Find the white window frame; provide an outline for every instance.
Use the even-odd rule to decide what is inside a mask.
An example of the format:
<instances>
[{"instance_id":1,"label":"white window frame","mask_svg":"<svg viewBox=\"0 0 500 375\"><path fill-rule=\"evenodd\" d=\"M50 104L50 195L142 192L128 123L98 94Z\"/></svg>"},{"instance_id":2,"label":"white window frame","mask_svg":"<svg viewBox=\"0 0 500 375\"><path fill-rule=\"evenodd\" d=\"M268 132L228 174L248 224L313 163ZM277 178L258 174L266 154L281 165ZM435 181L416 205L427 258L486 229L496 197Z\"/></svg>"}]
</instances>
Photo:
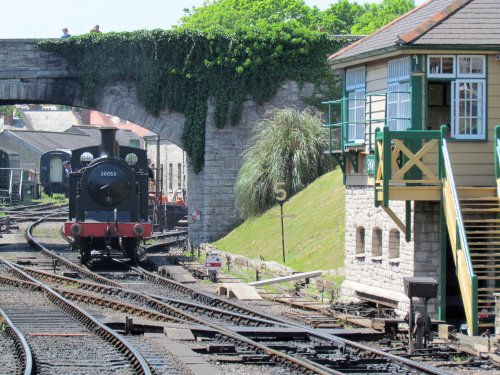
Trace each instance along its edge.
<instances>
[{"instance_id":1,"label":"white window frame","mask_svg":"<svg viewBox=\"0 0 500 375\"><path fill-rule=\"evenodd\" d=\"M457 78L485 78L486 76L486 57L483 55L457 55L456 63L457 70L456 68ZM460 72L461 62L463 58L477 59L481 59L482 67L481 72L479 73L462 73Z\"/></svg>"},{"instance_id":2,"label":"white window frame","mask_svg":"<svg viewBox=\"0 0 500 375\"><path fill-rule=\"evenodd\" d=\"M452 136L456 139L486 139L486 79L457 79L451 83L451 98ZM474 85L482 85L481 89L479 93L474 99L468 94L460 95L460 91L463 91L465 84ZM471 129L473 121L477 121L477 134L467 133L460 132L463 119L465 127ZM476 103L478 108L475 115L472 113L474 101ZM461 100L466 102L464 106L460 106Z\"/></svg>"},{"instance_id":3,"label":"white window frame","mask_svg":"<svg viewBox=\"0 0 500 375\"><path fill-rule=\"evenodd\" d=\"M456 55L428 55L427 62L427 77L434 78L455 78L457 69L456 68ZM450 58L453 60L452 67L453 69L452 73L431 72L431 58L440 58L441 60L441 71L442 69L442 59L445 58Z\"/></svg>"},{"instance_id":4,"label":"white window frame","mask_svg":"<svg viewBox=\"0 0 500 375\"><path fill-rule=\"evenodd\" d=\"M364 144L365 140L366 110L366 68L363 66L346 70L345 78L346 80L346 97L348 98L347 109L347 120L348 124L347 137L347 143Z\"/></svg>"},{"instance_id":5,"label":"white window frame","mask_svg":"<svg viewBox=\"0 0 500 375\"><path fill-rule=\"evenodd\" d=\"M388 79L387 90L387 123L390 130L395 130L400 131L405 130L411 127L410 88L411 60L410 56L407 56L390 60L388 63L388 70L387 75Z\"/></svg>"}]
</instances>

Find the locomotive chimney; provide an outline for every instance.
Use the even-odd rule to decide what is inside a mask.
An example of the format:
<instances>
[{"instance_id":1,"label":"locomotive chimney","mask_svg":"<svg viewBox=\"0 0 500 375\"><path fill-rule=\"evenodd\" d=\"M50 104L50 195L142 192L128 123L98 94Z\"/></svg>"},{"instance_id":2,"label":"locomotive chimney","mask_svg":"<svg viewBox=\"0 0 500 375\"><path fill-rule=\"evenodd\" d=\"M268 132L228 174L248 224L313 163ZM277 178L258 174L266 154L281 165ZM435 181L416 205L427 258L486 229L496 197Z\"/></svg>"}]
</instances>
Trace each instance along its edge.
<instances>
[{"instance_id":1,"label":"locomotive chimney","mask_svg":"<svg viewBox=\"0 0 500 375\"><path fill-rule=\"evenodd\" d=\"M116 141L116 133L118 129L113 127L103 127L105 128L100 128L101 134L100 157L110 157L117 156L119 153L118 143Z\"/></svg>"}]
</instances>

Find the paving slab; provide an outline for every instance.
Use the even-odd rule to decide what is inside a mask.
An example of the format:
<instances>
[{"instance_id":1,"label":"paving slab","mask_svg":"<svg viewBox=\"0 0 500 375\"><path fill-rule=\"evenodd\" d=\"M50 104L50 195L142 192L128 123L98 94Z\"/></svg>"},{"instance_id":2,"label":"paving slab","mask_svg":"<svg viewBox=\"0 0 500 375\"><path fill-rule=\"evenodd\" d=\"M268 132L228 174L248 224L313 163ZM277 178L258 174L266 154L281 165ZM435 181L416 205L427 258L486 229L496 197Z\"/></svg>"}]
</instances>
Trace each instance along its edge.
<instances>
[{"instance_id":1,"label":"paving slab","mask_svg":"<svg viewBox=\"0 0 500 375\"><path fill-rule=\"evenodd\" d=\"M220 295L226 296L230 298L235 298L239 300L262 300L262 297L260 296L255 288L244 283L222 283L218 285L216 293Z\"/></svg>"},{"instance_id":2,"label":"paving slab","mask_svg":"<svg viewBox=\"0 0 500 375\"><path fill-rule=\"evenodd\" d=\"M145 337L149 338L158 344L162 346L168 351L174 355L187 367L191 370L194 375L219 375L220 371L212 364L208 362L199 354L194 352L189 348L171 339L163 334L145 334Z\"/></svg>"}]
</instances>

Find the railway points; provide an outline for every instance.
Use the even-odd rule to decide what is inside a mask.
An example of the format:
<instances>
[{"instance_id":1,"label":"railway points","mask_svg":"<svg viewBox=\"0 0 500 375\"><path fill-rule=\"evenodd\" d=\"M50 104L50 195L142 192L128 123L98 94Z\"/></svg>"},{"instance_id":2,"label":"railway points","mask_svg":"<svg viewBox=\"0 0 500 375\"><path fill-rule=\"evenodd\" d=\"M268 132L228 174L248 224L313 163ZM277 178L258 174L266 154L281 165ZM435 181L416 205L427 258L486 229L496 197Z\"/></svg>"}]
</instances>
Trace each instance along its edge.
<instances>
[{"instance_id":1,"label":"railway points","mask_svg":"<svg viewBox=\"0 0 500 375\"><path fill-rule=\"evenodd\" d=\"M318 309L319 303L307 303L304 297L293 306L279 306L269 301L246 303L216 296L214 292L215 287L205 281L185 285L163 277L153 270L126 267L126 260L117 260L121 265L106 268L104 260L94 265L98 275L92 275L92 263L87 267L79 267L77 257L68 248L63 239L54 238L49 232L57 233L61 222L53 221L49 223L39 222L40 226L49 225L50 230L34 230L30 242L36 241L39 234L43 232L41 250L26 249L27 253L1 250L0 257L15 260L19 269L37 279L47 281L64 296L101 319L110 327L126 337L135 331L130 343L144 352L144 360L153 362L151 353L168 353L181 363L181 368L188 365L190 355L182 356L180 352L195 353L200 362L206 362L220 371L224 368L251 368L255 366L286 366L293 373L302 373L297 369L302 366L316 368L313 372L336 373L363 373L367 371L365 366L376 366L377 361L364 361L364 365L345 362L337 348L343 348L354 340L359 342L357 350L366 349L368 345L381 342L380 337L385 337L385 332L371 328L347 328L346 323L331 314L329 322L321 317ZM422 362L421 373L448 373L442 368L435 368L424 363L436 360L437 353L412 357ZM177 372L169 355L163 354L155 369L170 368ZM319 366L308 353L317 353L323 360ZM439 358L443 363L446 351L450 357L452 352L450 348L441 350ZM383 350L390 350L380 345L374 356L382 356ZM266 354L260 352L272 342L272 350ZM276 351L278 347L290 354L283 356ZM183 321L194 312L194 321ZM406 356L399 352L392 361ZM58 259L57 266L53 267L52 257ZM309 307L309 311L299 310L298 306ZM23 242L22 233L18 233L18 240ZM407 368L409 362L402 361L402 366ZM179 255L186 259L183 251L178 251ZM225 322L219 328L220 318ZM160 251L153 256L163 256ZM329 356L337 360L325 360ZM482 363L483 367L494 366ZM111 296L113 302L105 300ZM3 287L10 285L2 282ZM185 345L187 349L179 351ZM249 345L256 349L249 350Z\"/></svg>"}]
</instances>

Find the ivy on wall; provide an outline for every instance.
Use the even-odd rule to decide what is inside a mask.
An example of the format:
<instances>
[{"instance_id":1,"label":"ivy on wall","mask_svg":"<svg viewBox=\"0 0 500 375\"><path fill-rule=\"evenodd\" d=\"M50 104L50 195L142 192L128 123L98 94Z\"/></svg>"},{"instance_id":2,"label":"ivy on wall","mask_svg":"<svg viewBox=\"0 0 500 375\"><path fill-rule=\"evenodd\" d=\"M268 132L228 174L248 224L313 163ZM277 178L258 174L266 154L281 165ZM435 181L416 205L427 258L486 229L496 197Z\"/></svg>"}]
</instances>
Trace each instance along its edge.
<instances>
[{"instance_id":1,"label":"ivy on wall","mask_svg":"<svg viewBox=\"0 0 500 375\"><path fill-rule=\"evenodd\" d=\"M272 98L282 83L288 79L303 82L323 83L330 74L326 62L326 55L337 50L342 43L330 40L326 34L284 23L275 25L267 30L249 29L236 31L230 34L222 32L203 33L187 29L159 30L112 33L91 33L66 39L40 41L38 45L42 50L56 53L66 58L71 66L78 71L85 104L92 107L98 103L105 86L114 81L128 81L136 84L138 99L152 115L157 116L165 109L181 112L186 116L182 140L184 148L193 161L195 172L199 172L204 166L205 122L209 97L214 99L216 127L222 128L226 123L237 124L240 118L243 100L248 97L260 104Z\"/></svg>"}]
</instances>

